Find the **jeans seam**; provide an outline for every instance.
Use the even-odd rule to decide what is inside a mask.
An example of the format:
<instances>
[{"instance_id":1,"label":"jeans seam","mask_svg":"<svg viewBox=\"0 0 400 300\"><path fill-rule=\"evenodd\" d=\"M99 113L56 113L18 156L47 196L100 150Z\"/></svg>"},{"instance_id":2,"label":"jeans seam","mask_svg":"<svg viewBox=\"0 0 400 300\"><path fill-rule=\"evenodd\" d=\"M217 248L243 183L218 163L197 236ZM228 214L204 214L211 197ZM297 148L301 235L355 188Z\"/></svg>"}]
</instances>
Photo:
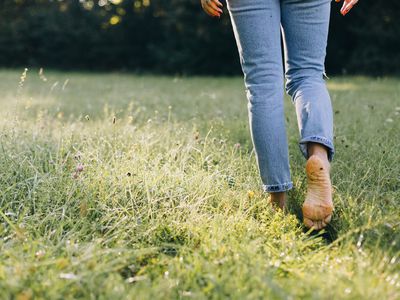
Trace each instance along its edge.
<instances>
[{"instance_id":1,"label":"jeans seam","mask_svg":"<svg viewBox=\"0 0 400 300\"><path fill-rule=\"evenodd\" d=\"M289 190L293 188L293 183L291 180L290 182L286 182L281 184L272 185L268 185L264 184L262 185L265 192L280 192Z\"/></svg>"},{"instance_id":2,"label":"jeans seam","mask_svg":"<svg viewBox=\"0 0 400 300\"><path fill-rule=\"evenodd\" d=\"M332 141L329 139L321 136L313 135L315 136L310 136L302 139L300 140L299 145L301 151L306 159L308 158L308 153L307 148L305 144L308 142L318 142L328 147L329 151L328 152L328 160L331 162L333 159L335 152L334 146Z\"/></svg>"}]
</instances>

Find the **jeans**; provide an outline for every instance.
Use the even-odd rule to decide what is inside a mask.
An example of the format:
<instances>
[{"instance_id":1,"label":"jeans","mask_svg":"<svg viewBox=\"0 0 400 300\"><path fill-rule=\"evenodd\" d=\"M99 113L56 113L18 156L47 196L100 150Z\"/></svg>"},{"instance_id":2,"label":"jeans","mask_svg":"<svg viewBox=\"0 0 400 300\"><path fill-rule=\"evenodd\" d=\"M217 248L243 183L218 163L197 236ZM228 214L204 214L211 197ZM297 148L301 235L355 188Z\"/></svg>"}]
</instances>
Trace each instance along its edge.
<instances>
[{"instance_id":1,"label":"jeans","mask_svg":"<svg viewBox=\"0 0 400 300\"><path fill-rule=\"evenodd\" d=\"M286 79L286 92L290 95L295 106L300 134L299 147L301 152L306 159L309 157L307 147L308 142L320 143L328 148L328 160L332 161L334 153L333 136L333 116L331 102L324 79L325 70L324 66L329 25L331 0L226 0L236 41L243 73L248 102L249 122L252 142L254 146L255 155L262 182L262 187L265 192L282 192L293 188L289 165L288 144L285 126L284 105L284 75ZM283 41L284 51L285 72L283 71L281 37Z\"/></svg>"}]
</instances>

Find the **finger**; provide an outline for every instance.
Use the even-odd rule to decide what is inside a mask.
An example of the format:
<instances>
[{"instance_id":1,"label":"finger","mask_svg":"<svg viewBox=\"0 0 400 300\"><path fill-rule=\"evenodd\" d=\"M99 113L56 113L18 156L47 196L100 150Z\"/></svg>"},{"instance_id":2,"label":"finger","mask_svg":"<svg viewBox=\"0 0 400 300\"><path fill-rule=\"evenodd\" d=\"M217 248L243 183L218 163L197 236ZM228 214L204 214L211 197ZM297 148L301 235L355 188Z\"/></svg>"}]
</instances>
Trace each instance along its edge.
<instances>
[{"instance_id":1,"label":"finger","mask_svg":"<svg viewBox=\"0 0 400 300\"><path fill-rule=\"evenodd\" d=\"M343 14L349 2L349 0L344 0L343 4L341 8L340 12Z\"/></svg>"},{"instance_id":2,"label":"finger","mask_svg":"<svg viewBox=\"0 0 400 300\"><path fill-rule=\"evenodd\" d=\"M210 5L206 4L204 6L204 10L211 16L220 16L220 14L209 6Z\"/></svg>"},{"instance_id":3,"label":"finger","mask_svg":"<svg viewBox=\"0 0 400 300\"><path fill-rule=\"evenodd\" d=\"M223 7L223 4L218 0L214 0L214 4L215 2L219 7Z\"/></svg>"},{"instance_id":4,"label":"finger","mask_svg":"<svg viewBox=\"0 0 400 300\"><path fill-rule=\"evenodd\" d=\"M213 3L213 0L204 0L203 2L202 0L203 6L203 8L209 13L213 15L218 15L221 13L217 11L220 9Z\"/></svg>"},{"instance_id":5,"label":"finger","mask_svg":"<svg viewBox=\"0 0 400 300\"><path fill-rule=\"evenodd\" d=\"M342 7L340 11L343 16L347 14L349 10L348 5L348 3L344 2Z\"/></svg>"},{"instance_id":6,"label":"finger","mask_svg":"<svg viewBox=\"0 0 400 300\"><path fill-rule=\"evenodd\" d=\"M359 0L353 0L351 1L346 1L343 5L343 6L341 10L342 15L346 15L358 1Z\"/></svg>"},{"instance_id":7,"label":"finger","mask_svg":"<svg viewBox=\"0 0 400 300\"><path fill-rule=\"evenodd\" d=\"M210 16L213 17L219 16L219 13L218 13L211 8L209 7L208 2L203 1L201 2L203 10Z\"/></svg>"},{"instance_id":8,"label":"finger","mask_svg":"<svg viewBox=\"0 0 400 300\"><path fill-rule=\"evenodd\" d=\"M340 11L342 15L345 15L345 12L350 1L351 0L344 0L342 7Z\"/></svg>"},{"instance_id":9,"label":"finger","mask_svg":"<svg viewBox=\"0 0 400 300\"><path fill-rule=\"evenodd\" d=\"M208 3L210 7L216 11L220 12L218 13L223 13L223 12L215 3L210 1L209 3Z\"/></svg>"}]
</instances>

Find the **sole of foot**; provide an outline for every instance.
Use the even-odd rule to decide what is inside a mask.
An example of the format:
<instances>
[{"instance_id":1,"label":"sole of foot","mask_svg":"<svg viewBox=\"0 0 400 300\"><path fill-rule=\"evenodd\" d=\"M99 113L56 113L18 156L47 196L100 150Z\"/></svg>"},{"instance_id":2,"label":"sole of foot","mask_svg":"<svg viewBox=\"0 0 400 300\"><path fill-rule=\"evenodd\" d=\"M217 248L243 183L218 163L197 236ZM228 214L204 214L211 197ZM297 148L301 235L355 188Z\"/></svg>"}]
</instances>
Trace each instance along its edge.
<instances>
[{"instance_id":1,"label":"sole of foot","mask_svg":"<svg viewBox=\"0 0 400 300\"><path fill-rule=\"evenodd\" d=\"M331 221L332 213L334 209L332 198L332 187L330 177L330 166L328 161L325 161L316 155L311 155L307 161L306 166L306 172L308 185L307 188L306 198L303 204L302 208L304 224L309 228L313 228L315 230L319 230L325 227Z\"/></svg>"}]
</instances>

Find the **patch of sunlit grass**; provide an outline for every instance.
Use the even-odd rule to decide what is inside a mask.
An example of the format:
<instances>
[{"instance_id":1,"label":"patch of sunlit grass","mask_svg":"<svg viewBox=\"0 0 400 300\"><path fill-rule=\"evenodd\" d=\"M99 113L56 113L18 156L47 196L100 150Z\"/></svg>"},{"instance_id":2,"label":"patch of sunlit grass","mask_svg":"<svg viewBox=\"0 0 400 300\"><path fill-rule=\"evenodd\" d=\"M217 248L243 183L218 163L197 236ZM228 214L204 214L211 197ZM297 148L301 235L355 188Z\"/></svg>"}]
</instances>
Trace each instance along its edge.
<instances>
[{"instance_id":1,"label":"patch of sunlit grass","mask_svg":"<svg viewBox=\"0 0 400 300\"><path fill-rule=\"evenodd\" d=\"M286 102L292 174L295 187L289 194L289 213L285 214L271 208L267 196L262 191L249 136L246 105L241 78L177 78L110 74L48 73L28 71L20 88L18 72L4 71L0 73L0 101L3 117L0 122L0 295L5 299L86 299L90 298L123 299L231 298L236 299L398 299L400 295L399 263L400 243L398 206L400 193L399 141L396 137L400 129L397 96L400 92L397 80L378 81L364 78L331 79L329 84L335 111L335 143L338 152L331 168L336 209L331 226L321 234L313 235L302 226L299 212L305 192L304 159L298 151L298 137L293 106ZM355 93L347 93L354 86L364 86ZM377 99L376 89L382 91Z\"/></svg>"},{"instance_id":2,"label":"patch of sunlit grass","mask_svg":"<svg viewBox=\"0 0 400 300\"><path fill-rule=\"evenodd\" d=\"M328 82L328 86L329 90L334 91L352 91L360 89L360 88L361 87L354 83L349 83L341 82L343 83L335 82Z\"/></svg>"}]
</instances>

